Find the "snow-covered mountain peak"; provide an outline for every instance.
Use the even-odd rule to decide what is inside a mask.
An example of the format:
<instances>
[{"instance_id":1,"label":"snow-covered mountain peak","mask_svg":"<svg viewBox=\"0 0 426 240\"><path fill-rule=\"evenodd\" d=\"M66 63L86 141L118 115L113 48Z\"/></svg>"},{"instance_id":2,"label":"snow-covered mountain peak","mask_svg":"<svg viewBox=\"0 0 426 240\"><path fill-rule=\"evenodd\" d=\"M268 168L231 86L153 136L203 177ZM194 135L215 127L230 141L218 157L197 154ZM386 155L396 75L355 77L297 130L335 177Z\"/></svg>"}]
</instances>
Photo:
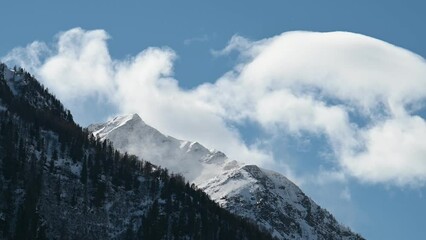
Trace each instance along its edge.
<instances>
[{"instance_id":1,"label":"snow-covered mountain peak","mask_svg":"<svg viewBox=\"0 0 426 240\"><path fill-rule=\"evenodd\" d=\"M200 183L222 171L224 166L229 160L225 154L216 150L210 150L199 143L184 140L180 140L163 134L154 128L148 125L136 114L122 116L116 117L103 124L95 124L88 127L89 131L95 136L102 140L107 139L111 141L115 147L121 150L138 156L153 163L169 169L174 172L183 174L187 180L196 183ZM228 169L231 166L227 165Z\"/></svg>"},{"instance_id":2,"label":"snow-covered mountain peak","mask_svg":"<svg viewBox=\"0 0 426 240\"><path fill-rule=\"evenodd\" d=\"M104 139L106 135L107 135L118 128L122 127L122 126L126 125L126 127L132 126L133 127L143 127L146 125L143 120L142 120L138 114L130 114L128 115L116 116L105 124L93 124L88 127L89 131L91 131L93 135L101 139Z\"/></svg>"},{"instance_id":3,"label":"snow-covered mountain peak","mask_svg":"<svg viewBox=\"0 0 426 240\"><path fill-rule=\"evenodd\" d=\"M117 116L112 119L112 122L115 122L120 124L121 125L122 125L130 121L134 123L141 124L145 124L141 117L137 114L136 113L132 114L125 115L119 116Z\"/></svg>"},{"instance_id":4,"label":"snow-covered mountain peak","mask_svg":"<svg viewBox=\"0 0 426 240\"><path fill-rule=\"evenodd\" d=\"M355 235L346 228L338 224L331 214L317 205L308 197L293 183L281 174L268 170L263 169L255 165L247 165L234 160L230 160L224 153L216 150L209 150L200 143L181 140L165 135L146 124L136 114L115 118L104 124L92 125L89 129L95 136L110 140L117 149L134 154L157 165L167 168L173 172L182 174L185 178L207 193L211 198L225 208L241 216L252 220L272 233L280 239L359 239L359 236Z\"/></svg>"}]
</instances>

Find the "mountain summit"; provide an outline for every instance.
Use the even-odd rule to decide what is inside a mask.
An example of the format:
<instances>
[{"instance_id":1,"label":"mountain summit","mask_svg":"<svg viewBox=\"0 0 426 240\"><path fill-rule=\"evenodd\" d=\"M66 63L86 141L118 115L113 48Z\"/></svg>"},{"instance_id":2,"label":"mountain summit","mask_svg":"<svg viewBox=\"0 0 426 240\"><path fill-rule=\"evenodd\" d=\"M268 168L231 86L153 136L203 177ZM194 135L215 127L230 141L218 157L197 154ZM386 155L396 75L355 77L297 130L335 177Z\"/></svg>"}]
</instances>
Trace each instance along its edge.
<instances>
[{"instance_id":1,"label":"mountain summit","mask_svg":"<svg viewBox=\"0 0 426 240\"><path fill-rule=\"evenodd\" d=\"M223 168L229 161L224 153L214 150L209 150L197 142L183 141L163 134L154 128L148 125L136 114L116 117L104 124L100 124L90 125L88 128L91 133L102 140L109 139L115 147L121 151L137 155L148 161L169 169L174 172L183 174L187 180L198 185L221 173Z\"/></svg>"},{"instance_id":2,"label":"mountain summit","mask_svg":"<svg viewBox=\"0 0 426 240\"><path fill-rule=\"evenodd\" d=\"M131 115L116 117L105 123L88 126L89 131L96 137L102 140L110 140L116 148L121 151L136 155L143 159L167 168L171 171L181 174L188 180L204 191L216 202L226 209L259 225L280 239L363 239L359 235L352 232L347 228L338 223L330 213L320 207L300 190L295 184L281 174L252 165L248 165L228 158L224 153L216 150L209 150L199 143L181 140L165 135L146 124L136 113Z\"/></svg>"}]
</instances>

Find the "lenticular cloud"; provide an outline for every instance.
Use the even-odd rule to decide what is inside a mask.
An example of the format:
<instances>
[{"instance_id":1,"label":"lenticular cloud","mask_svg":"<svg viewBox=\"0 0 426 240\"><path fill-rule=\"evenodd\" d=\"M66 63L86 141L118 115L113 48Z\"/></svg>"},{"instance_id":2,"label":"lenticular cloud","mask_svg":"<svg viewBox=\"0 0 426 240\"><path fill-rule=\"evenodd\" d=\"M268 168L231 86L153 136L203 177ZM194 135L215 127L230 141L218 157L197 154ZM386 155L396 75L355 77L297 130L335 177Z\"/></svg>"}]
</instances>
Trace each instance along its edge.
<instances>
[{"instance_id":1,"label":"lenticular cloud","mask_svg":"<svg viewBox=\"0 0 426 240\"><path fill-rule=\"evenodd\" d=\"M413 105L418 112L423 109L426 95L426 64L423 58L408 51L379 40L358 34L343 32L320 33L304 32L292 32L253 43L248 47L245 41L232 42L228 45L242 52L248 58L232 74L228 74L211 87L224 86L235 89L230 91L219 90L224 96L230 92L246 93L229 108L236 118L248 118L258 122L266 128L277 126L284 131L297 134L301 132L326 135L332 147L337 162L344 172L368 182L389 182L400 185L422 185L426 177L426 162L423 158L426 148L419 140L426 137L426 125L423 117L413 114ZM242 47L238 47L238 42L245 43ZM228 99L230 95L216 99ZM227 103L217 104L225 107Z\"/></svg>"}]
</instances>

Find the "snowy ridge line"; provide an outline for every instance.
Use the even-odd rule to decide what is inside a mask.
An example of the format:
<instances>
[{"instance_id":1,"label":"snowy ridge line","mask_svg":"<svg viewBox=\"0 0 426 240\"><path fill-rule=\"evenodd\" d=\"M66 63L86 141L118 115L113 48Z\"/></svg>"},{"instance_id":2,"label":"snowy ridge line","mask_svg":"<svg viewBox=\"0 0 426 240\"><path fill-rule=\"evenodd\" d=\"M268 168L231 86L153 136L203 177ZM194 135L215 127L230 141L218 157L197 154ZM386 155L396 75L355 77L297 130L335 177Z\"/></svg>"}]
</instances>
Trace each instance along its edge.
<instances>
[{"instance_id":1,"label":"snowy ridge line","mask_svg":"<svg viewBox=\"0 0 426 240\"><path fill-rule=\"evenodd\" d=\"M143 122L137 114L132 114L115 118L108 122L89 126L89 131L98 138L110 140L118 150L132 154L160 166L167 168L171 171L182 174L186 179L208 194L210 198L229 211L252 221L268 231L279 239L343 239L348 240L363 238L337 222L329 212L320 207L300 190L297 186L284 176L276 172L260 168L255 165L248 165L230 159L222 152L215 150L209 150L199 143L181 140L165 135Z\"/></svg>"}]
</instances>

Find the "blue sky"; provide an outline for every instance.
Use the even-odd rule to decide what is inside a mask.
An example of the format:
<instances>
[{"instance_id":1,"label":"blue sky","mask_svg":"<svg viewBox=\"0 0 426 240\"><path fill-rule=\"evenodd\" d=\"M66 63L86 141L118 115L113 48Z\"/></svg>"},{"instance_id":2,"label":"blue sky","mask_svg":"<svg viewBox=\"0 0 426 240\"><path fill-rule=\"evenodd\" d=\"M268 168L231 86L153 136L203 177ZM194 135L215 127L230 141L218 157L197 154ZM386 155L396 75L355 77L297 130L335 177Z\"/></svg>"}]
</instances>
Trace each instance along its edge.
<instances>
[{"instance_id":1,"label":"blue sky","mask_svg":"<svg viewBox=\"0 0 426 240\"><path fill-rule=\"evenodd\" d=\"M424 84L424 58L426 54L425 3L421 1L323 1L232 1L203 2L199 1L161 1L151 2L123 1L70 1L61 3L49 1L11 1L1 4L1 19L0 58L23 63L72 110L78 122L83 125L103 121L114 114L136 111L150 124L171 135L201 142L221 149L243 161L253 161L266 167L272 167L291 177L316 201L331 211L342 222L369 239L419 239L426 235L424 227L426 212L423 195L426 174L407 167L405 161L421 169L426 165L418 155L424 152L423 146L412 149L410 139L423 139L424 95L420 90ZM343 87L337 82L328 82L344 93L353 87L353 96L326 94L330 89L320 84L311 83L296 71L306 63L315 68L323 59L325 68L338 69L347 81L357 82L350 77L359 73L358 69L346 68L347 63L359 64L364 69L371 67L368 63L356 61L354 49L360 49L362 57L371 54L375 68L389 70L389 82L366 84L367 90L382 89L361 107L368 95L356 95L358 84L347 84ZM298 76L306 89L299 93L294 93L301 83L288 80L284 83L268 82L268 87L258 83L255 87L268 89L272 86L280 91L268 91L259 99L245 93L254 89L248 83L253 74L263 82L273 72L285 79L289 76ZM318 126L303 125L304 114L292 112L301 118L294 119L285 112L275 115L283 106L270 104L282 99L307 106L308 111L318 111ZM401 172L369 171L377 166L387 170L386 162L379 162L370 169L368 163L371 158L380 156L381 141L389 145L389 151L398 151L390 159L401 166ZM91 71L98 65L100 73L89 80L78 75L88 73L80 70L76 59L68 54L71 47L83 49L93 43L87 53ZM290 72L281 72L268 60L267 49L282 62L288 61L279 55L281 51L296 59L301 55L307 58L287 62L300 64ZM397 107L399 96L417 108L399 112L391 107L383 109L373 101L377 96L392 100L395 94ZM354 147L341 147L350 141L342 138L344 132L357 143L359 133L371 142L370 151L365 154L348 154ZM407 54L392 46L363 36L339 34L320 35L305 33L285 35L281 33L298 30L319 32L348 31L379 39L412 52ZM334 51L342 41L344 58L341 62L332 62L340 56L315 51L319 49ZM148 78L146 85L130 81L116 93L115 89L125 81L135 78ZM407 146L393 142L388 132L407 140ZM269 108L246 109L253 102L263 102ZM376 55L364 47L379 47L386 55ZM105 66L113 66L116 71L112 74L102 72ZM60 54L57 49L62 38L65 50ZM358 76L370 80L371 70ZM321 122L322 116L336 116L325 122ZM153 71L139 70L149 65ZM349 114L349 124L345 124L345 114ZM350 129L351 123L358 126L356 130ZM104 83L103 75L112 80ZM312 61L308 58L317 57L322 60ZM355 44L346 46L345 39ZM225 88L236 92L223 93ZM295 48L285 48L290 42ZM398 66L395 72L388 66ZM404 62L413 64L402 67ZM366 163L356 165L353 161Z\"/></svg>"}]
</instances>

